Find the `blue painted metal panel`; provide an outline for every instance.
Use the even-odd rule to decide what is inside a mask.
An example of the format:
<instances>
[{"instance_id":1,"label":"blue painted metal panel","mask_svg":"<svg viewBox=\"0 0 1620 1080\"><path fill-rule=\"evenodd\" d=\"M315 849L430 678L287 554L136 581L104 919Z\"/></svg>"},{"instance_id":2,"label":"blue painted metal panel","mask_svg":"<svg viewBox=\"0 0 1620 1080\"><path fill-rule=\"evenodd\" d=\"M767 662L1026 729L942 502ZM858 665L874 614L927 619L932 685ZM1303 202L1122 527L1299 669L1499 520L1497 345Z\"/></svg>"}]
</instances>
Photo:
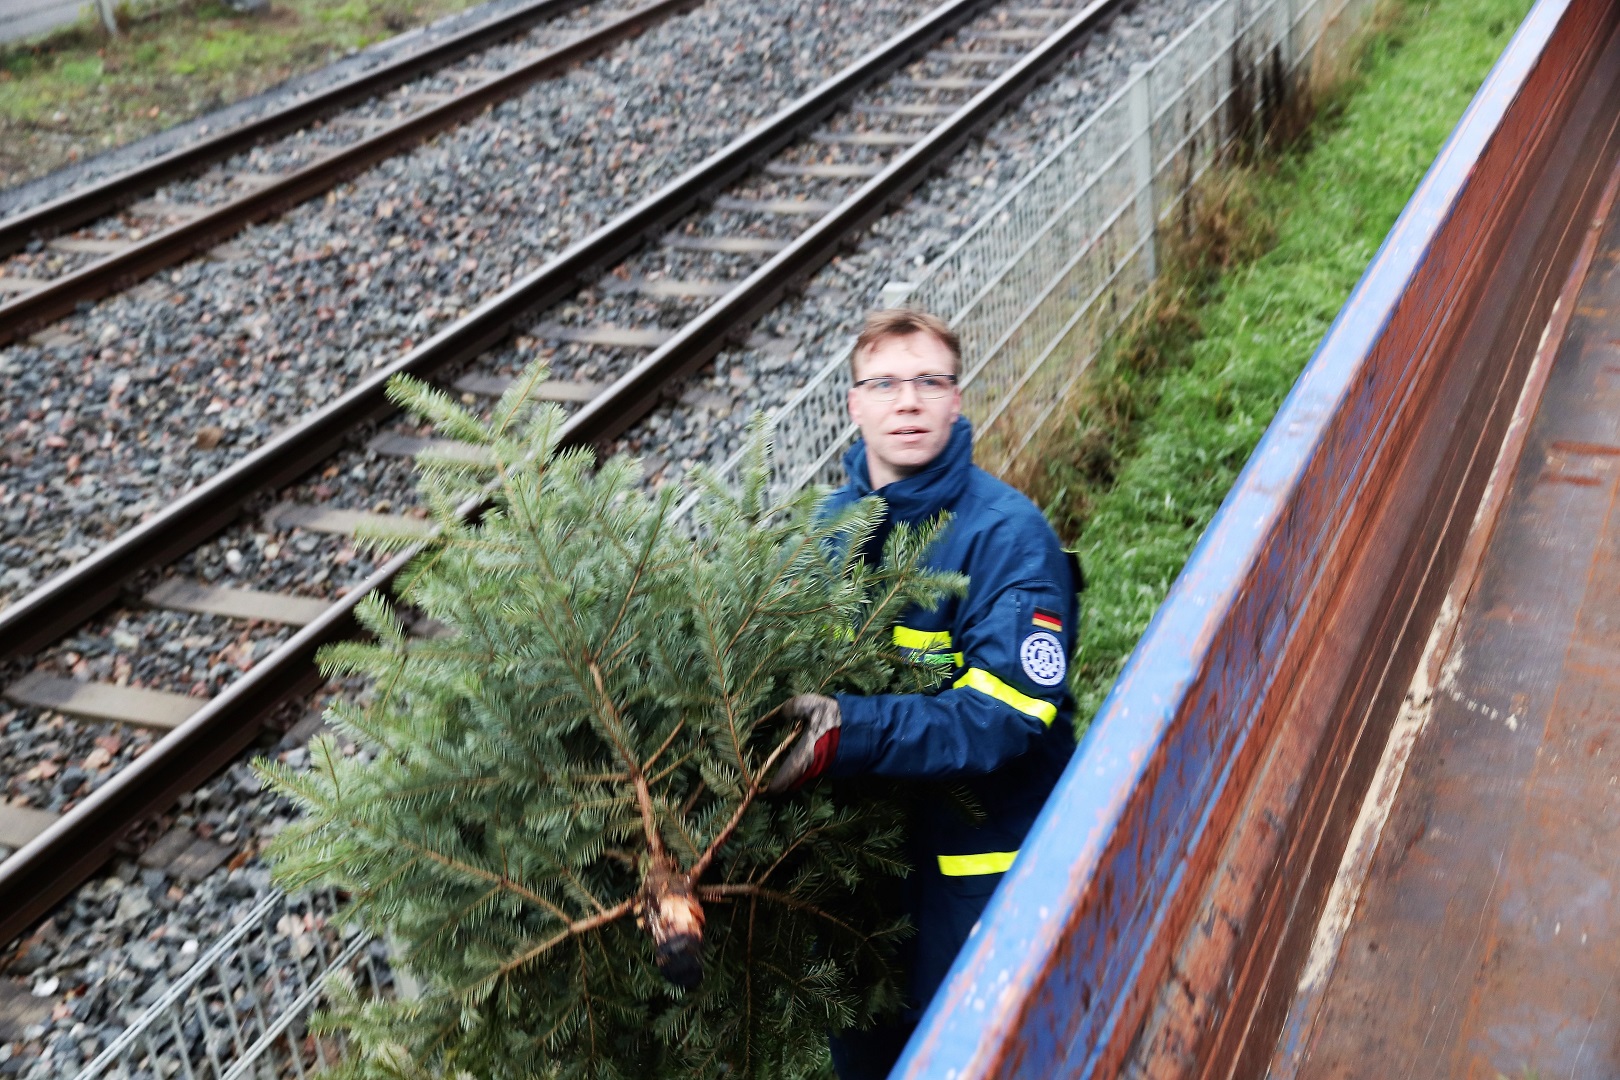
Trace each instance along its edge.
<instances>
[{"instance_id":1,"label":"blue painted metal panel","mask_svg":"<svg viewBox=\"0 0 1620 1080\"><path fill-rule=\"evenodd\" d=\"M1523 92L1556 34L1582 0L1540 0L1486 80L1289 396L1133 654L1072 764L894 1074L943 1080L1012 1076L1089 1076L1099 1073L1099 1047L1114 1045L1140 1020L1166 957L1166 927L1184 915L1186 879L1209 874L1189 861L1208 831L1246 741L1262 719L1282 659L1308 627L1299 618L1322 585L1350 509L1368 500L1367 481L1399 432L1407 397L1426 373L1437 329L1455 308L1467 260L1455 258L1460 232L1479 223L1451 220L1488 150L1501 131Z\"/></svg>"}]
</instances>

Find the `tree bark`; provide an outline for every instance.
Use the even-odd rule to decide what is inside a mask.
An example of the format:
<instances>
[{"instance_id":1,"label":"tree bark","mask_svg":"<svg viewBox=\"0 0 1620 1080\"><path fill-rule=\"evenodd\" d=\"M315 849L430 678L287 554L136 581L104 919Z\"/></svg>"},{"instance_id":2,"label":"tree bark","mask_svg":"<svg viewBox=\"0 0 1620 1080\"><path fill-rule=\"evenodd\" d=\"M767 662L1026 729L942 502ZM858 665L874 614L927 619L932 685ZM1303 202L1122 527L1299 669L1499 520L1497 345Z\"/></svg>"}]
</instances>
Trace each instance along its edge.
<instances>
[{"instance_id":1,"label":"tree bark","mask_svg":"<svg viewBox=\"0 0 1620 1080\"><path fill-rule=\"evenodd\" d=\"M695 988L702 980L702 941L705 916L689 875L672 869L656 862L644 881L637 919L648 933L655 947L655 962L661 974L672 984L687 990Z\"/></svg>"}]
</instances>

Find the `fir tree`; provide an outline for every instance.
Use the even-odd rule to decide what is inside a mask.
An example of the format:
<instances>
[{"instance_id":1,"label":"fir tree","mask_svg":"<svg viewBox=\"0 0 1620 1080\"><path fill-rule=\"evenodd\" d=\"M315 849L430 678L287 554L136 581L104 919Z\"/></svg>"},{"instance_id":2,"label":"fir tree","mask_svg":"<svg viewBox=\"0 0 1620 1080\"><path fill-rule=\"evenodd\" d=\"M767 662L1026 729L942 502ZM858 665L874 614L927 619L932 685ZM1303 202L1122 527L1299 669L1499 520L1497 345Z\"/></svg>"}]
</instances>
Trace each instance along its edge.
<instances>
[{"instance_id":1,"label":"fir tree","mask_svg":"<svg viewBox=\"0 0 1620 1080\"><path fill-rule=\"evenodd\" d=\"M882 510L871 504L833 521L816 522L813 494L769 503L767 451L759 435L738 492L705 476L692 530L676 527L677 488L645 492L635 461L556 449L564 414L530 396L543 367L522 375L485 423L425 384L396 381L394 399L479 455L423 455L418 484L439 531L396 586L399 600L451 628L435 639L410 638L389 602L368 596L357 612L375 640L328 647L323 670L370 677L366 703L332 707L330 723L364 749L347 757L330 737L313 744L311 770L265 769L306 813L273 847L280 882L292 889L327 883L348 891L350 916L394 943L396 957L426 988L413 1000L346 1003L331 1022L351 1036L350 1076L798 1078L818 1071L827 1030L863 1025L899 1005L896 946L907 930L882 898L904 872L902 808L890 797L824 785L780 800L761 797L774 764L798 734L772 711L795 692L929 690L940 676L897 653L889 630L907 605L931 606L963 583L919 568L930 532L895 529L875 565L853 555L869 545ZM482 496L493 504L477 521L462 520L456 509ZM385 550L413 537L374 537Z\"/></svg>"}]
</instances>

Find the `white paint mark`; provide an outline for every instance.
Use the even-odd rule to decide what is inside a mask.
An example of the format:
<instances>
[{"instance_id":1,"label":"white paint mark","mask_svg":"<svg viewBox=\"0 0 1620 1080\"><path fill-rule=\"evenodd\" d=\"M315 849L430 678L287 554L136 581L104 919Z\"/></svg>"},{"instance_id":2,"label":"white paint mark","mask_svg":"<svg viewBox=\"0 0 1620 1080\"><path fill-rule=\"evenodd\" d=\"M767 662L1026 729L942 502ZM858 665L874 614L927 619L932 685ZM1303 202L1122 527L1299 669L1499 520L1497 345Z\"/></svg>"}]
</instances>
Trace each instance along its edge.
<instances>
[{"instance_id":1,"label":"white paint mark","mask_svg":"<svg viewBox=\"0 0 1620 1080\"><path fill-rule=\"evenodd\" d=\"M1459 612L1448 594L1432 630L1362 806L1326 902L1298 986L1297 997L1313 994L1329 977L1356 908L1374 854L1398 792L1412 750L1432 716L1434 689L1429 680L1436 667L1434 654L1443 642L1450 641ZM1440 670L1442 688L1454 687L1463 656L1460 643Z\"/></svg>"},{"instance_id":2,"label":"white paint mark","mask_svg":"<svg viewBox=\"0 0 1620 1080\"><path fill-rule=\"evenodd\" d=\"M1440 688L1450 693L1457 693L1457 680L1464 660L1464 646L1459 642L1441 668L1439 684ZM1449 593L1443 604L1441 614L1437 622L1437 628L1441 625L1454 623L1457 615L1453 598ZM1430 647L1434 646L1434 641L1431 637ZM1426 653L1425 659L1429 659Z\"/></svg>"}]
</instances>

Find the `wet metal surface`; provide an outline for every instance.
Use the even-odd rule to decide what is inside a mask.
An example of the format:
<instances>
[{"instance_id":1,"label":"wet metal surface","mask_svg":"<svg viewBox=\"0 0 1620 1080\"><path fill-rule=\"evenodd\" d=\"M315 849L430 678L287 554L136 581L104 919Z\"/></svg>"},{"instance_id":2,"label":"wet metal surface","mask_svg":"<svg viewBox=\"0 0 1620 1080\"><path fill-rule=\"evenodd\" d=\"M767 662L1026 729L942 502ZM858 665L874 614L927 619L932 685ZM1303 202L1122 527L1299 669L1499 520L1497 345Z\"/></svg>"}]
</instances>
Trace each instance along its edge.
<instances>
[{"instance_id":1,"label":"wet metal surface","mask_svg":"<svg viewBox=\"0 0 1620 1080\"><path fill-rule=\"evenodd\" d=\"M1612 214L1556 359L1502 513L1441 672L1428 725L1418 739L1308 1041L1300 1078L1612 1078L1620 1075L1620 220Z\"/></svg>"}]
</instances>

